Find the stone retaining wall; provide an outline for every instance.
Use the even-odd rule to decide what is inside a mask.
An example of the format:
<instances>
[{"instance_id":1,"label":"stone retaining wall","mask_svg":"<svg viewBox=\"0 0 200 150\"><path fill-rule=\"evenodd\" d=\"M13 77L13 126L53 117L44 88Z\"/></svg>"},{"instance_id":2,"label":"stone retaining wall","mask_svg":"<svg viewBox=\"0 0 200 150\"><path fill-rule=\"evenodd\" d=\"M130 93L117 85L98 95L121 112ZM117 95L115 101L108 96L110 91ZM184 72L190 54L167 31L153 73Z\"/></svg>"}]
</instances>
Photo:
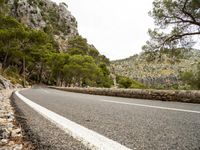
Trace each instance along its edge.
<instances>
[{"instance_id":1,"label":"stone retaining wall","mask_svg":"<svg viewBox=\"0 0 200 150\"><path fill-rule=\"evenodd\" d=\"M76 88L50 87L51 88L72 92L83 93L98 95L112 96L123 97L131 98L146 99L152 100L171 101L183 102L192 103L199 103L200 105L200 91L194 91L186 90L188 91L182 90L150 90L132 89L116 89L98 88Z\"/></svg>"}]
</instances>

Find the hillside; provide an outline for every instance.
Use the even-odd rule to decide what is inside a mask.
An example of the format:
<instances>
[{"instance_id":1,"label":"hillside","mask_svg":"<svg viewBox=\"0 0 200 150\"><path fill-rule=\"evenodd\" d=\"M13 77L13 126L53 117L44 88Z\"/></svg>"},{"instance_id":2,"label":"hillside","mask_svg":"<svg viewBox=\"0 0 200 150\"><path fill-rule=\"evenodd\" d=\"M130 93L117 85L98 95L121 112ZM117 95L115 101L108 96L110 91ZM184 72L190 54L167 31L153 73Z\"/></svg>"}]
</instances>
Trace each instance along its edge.
<instances>
[{"instance_id":1,"label":"hillside","mask_svg":"<svg viewBox=\"0 0 200 150\"><path fill-rule=\"evenodd\" d=\"M174 53L173 51L157 52L142 53L138 55L135 55L129 58L121 60L117 60L112 62L112 67L113 67L116 74L126 76L139 81L150 87L161 88L170 88L178 86L176 85L181 85L181 82L179 78L180 73L185 71L194 70L195 72L197 64L200 60L200 51L198 50L178 50Z\"/></svg>"},{"instance_id":2,"label":"hillside","mask_svg":"<svg viewBox=\"0 0 200 150\"><path fill-rule=\"evenodd\" d=\"M78 33L76 20L67 9L67 4L63 3L57 4L49 0L0 0L0 74L1 74L10 78L12 82L23 83L22 78L25 78L29 83L34 84L42 83L51 85L68 86L86 86L109 87L113 84L108 67L110 62L105 56L100 54L98 50L92 45L88 44L87 39L84 38Z\"/></svg>"},{"instance_id":3,"label":"hillside","mask_svg":"<svg viewBox=\"0 0 200 150\"><path fill-rule=\"evenodd\" d=\"M9 0L6 2L8 7L8 11L7 13L15 18L22 23L29 27L33 29L42 30L49 34L52 34L59 46L59 50L62 51L67 49L67 40L77 35L78 35L77 24L75 17L71 15L70 11L68 11L68 7L66 3L61 3L58 5L55 3L49 0Z\"/></svg>"}]
</instances>

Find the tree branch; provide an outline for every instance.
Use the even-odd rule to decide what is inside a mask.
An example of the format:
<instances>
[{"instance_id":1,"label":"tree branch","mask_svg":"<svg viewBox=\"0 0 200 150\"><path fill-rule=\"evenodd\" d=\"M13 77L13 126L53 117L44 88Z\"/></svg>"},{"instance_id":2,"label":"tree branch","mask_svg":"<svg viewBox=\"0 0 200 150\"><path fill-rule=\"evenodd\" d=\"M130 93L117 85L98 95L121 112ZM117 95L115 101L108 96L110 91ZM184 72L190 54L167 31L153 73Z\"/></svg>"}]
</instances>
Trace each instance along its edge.
<instances>
[{"instance_id":1,"label":"tree branch","mask_svg":"<svg viewBox=\"0 0 200 150\"><path fill-rule=\"evenodd\" d=\"M175 34L171 36L164 40L163 44L161 45L164 46L166 42L168 42L179 39L185 36L194 35L200 35L200 32L193 32L191 33L187 33L179 34Z\"/></svg>"},{"instance_id":2,"label":"tree branch","mask_svg":"<svg viewBox=\"0 0 200 150\"><path fill-rule=\"evenodd\" d=\"M188 0L185 0L185 2L183 8L181 10L185 15L189 16L192 20L192 21L187 20L187 21L196 25L200 26L200 23L196 21L195 17L190 13L186 11L186 7L188 2Z\"/></svg>"},{"instance_id":3,"label":"tree branch","mask_svg":"<svg viewBox=\"0 0 200 150\"><path fill-rule=\"evenodd\" d=\"M176 23L182 23L180 22L185 23L189 23L195 25L200 26L200 22L195 22L190 20L186 20L177 16L173 15L173 17L165 16L164 17L164 18L169 19L176 19L181 21L174 21L175 24ZM169 22L169 23L173 23L174 22Z\"/></svg>"}]
</instances>

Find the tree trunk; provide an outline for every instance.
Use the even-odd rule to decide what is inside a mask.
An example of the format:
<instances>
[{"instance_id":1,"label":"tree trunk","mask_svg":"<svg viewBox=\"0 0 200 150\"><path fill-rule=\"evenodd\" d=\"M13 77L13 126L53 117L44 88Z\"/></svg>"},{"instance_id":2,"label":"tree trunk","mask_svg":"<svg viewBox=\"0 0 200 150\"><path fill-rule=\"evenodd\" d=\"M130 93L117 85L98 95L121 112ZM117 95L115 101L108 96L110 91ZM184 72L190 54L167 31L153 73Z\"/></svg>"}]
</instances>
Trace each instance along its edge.
<instances>
[{"instance_id":1,"label":"tree trunk","mask_svg":"<svg viewBox=\"0 0 200 150\"><path fill-rule=\"evenodd\" d=\"M8 58L8 54L9 54L7 50L5 57L4 56L4 60L2 65L3 71L6 67L7 60Z\"/></svg>"},{"instance_id":2,"label":"tree trunk","mask_svg":"<svg viewBox=\"0 0 200 150\"><path fill-rule=\"evenodd\" d=\"M44 66L42 62L41 65L39 75L39 82L40 84L42 80L43 68Z\"/></svg>"},{"instance_id":3,"label":"tree trunk","mask_svg":"<svg viewBox=\"0 0 200 150\"><path fill-rule=\"evenodd\" d=\"M35 63L32 68L31 66L31 68L28 74L27 78L29 79L36 65Z\"/></svg>"}]
</instances>

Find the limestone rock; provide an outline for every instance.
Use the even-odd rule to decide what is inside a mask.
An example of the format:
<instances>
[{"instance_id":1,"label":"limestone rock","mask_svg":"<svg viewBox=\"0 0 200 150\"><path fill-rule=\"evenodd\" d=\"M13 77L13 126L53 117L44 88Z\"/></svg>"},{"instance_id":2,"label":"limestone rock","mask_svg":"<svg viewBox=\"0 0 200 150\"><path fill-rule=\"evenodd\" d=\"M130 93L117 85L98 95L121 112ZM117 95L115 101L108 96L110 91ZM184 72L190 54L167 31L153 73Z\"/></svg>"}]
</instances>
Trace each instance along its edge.
<instances>
[{"instance_id":1,"label":"limestone rock","mask_svg":"<svg viewBox=\"0 0 200 150\"><path fill-rule=\"evenodd\" d=\"M7 80L7 79L0 75L0 90L5 89L10 89L14 88L14 85L9 81L11 80ZM2 99L1 95L0 97L0 101Z\"/></svg>"},{"instance_id":2,"label":"limestone rock","mask_svg":"<svg viewBox=\"0 0 200 150\"><path fill-rule=\"evenodd\" d=\"M68 6L64 3L60 3L58 6L56 3L49 0L44 0L40 1L36 0L8 0L7 3L10 9L10 15L11 15L27 26L34 29L39 30L43 30L48 33L51 32L60 49L60 51L66 51L67 49L67 43L68 39L77 35L78 35L77 24L75 17L71 15L70 11L68 10Z\"/></svg>"},{"instance_id":3,"label":"limestone rock","mask_svg":"<svg viewBox=\"0 0 200 150\"><path fill-rule=\"evenodd\" d=\"M169 88L176 84L180 86L181 82L179 79L179 74L184 71L193 70L195 71L198 63L200 60L200 51L198 50L193 49L191 50L181 50L179 54L177 56L173 56L170 52L163 53L157 52L152 54L148 53L142 53L138 55L135 55L129 58L121 60L117 60L112 62L112 66L114 69L115 74L126 76L139 81L148 86L159 88Z\"/></svg>"}]
</instances>

